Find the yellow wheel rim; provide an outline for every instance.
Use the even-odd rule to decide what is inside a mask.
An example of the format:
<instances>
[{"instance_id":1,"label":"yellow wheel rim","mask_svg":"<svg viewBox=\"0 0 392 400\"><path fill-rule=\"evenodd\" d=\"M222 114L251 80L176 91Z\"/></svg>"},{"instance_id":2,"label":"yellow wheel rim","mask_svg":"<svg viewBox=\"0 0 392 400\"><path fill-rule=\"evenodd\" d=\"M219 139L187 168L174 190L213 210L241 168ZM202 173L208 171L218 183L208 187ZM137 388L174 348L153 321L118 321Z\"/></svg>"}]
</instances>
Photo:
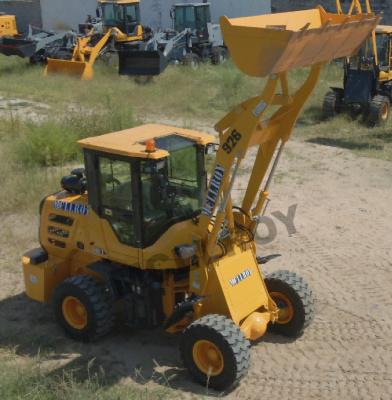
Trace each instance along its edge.
<instances>
[{"instance_id":1,"label":"yellow wheel rim","mask_svg":"<svg viewBox=\"0 0 392 400\"><path fill-rule=\"evenodd\" d=\"M86 327L87 323L87 311L85 307L81 301L77 298L72 296L68 296L64 298L62 305L62 310L65 321L73 328L76 329L81 330Z\"/></svg>"},{"instance_id":2,"label":"yellow wheel rim","mask_svg":"<svg viewBox=\"0 0 392 400\"><path fill-rule=\"evenodd\" d=\"M384 122L387 118L388 119L389 112L389 108L387 103L386 102L383 106L381 116L381 117Z\"/></svg>"},{"instance_id":3,"label":"yellow wheel rim","mask_svg":"<svg viewBox=\"0 0 392 400\"><path fill-rule=\"evenodd\" d=\"M213 343L207 340L199 340L194 344L193 349L193 359L196 365L205 375L210 376L216 376L222 373L224 366L224 361L222 353L218 347Z\"/></svg>"},{"instance_id":4,"label":"yellow wheel rim","mask_svg":"<svg viewBox=\"0 0 392 400\"><path fill-rule=\"evenodd\" d=\"M294 309L292 304L288 297L283 294L279 292L271 292L270 295L275 302L278 308L279 308L278 319L276 322L278 324L285 324L289 323L292 319L294 315Z\"/></svg>"}]
</instances>

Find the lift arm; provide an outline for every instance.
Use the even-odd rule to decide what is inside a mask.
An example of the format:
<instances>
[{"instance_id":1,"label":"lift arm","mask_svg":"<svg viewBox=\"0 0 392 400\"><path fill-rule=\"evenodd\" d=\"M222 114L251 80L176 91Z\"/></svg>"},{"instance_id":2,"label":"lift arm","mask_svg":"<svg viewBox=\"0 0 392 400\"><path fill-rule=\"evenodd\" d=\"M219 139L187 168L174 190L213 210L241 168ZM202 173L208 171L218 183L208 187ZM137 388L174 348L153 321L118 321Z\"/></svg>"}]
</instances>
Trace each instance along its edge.
<instances>
[{"instance_id":1,"label":"lift arm","mask_svg":"<svg viewBox=\"0 0 392 400\"><path fill-rule=\"evenodd\" d=\"M228 232L232 241L236 238L236 217L233 211L231 192L245 157L249 162L248 150L252 147L256 147L256 157L240 210L244 218L243 225L249 230L253 229L268 197L268 188L283 148L290 136L301 110L317 84L322 66L334 58L346 57L354 54L377 24L378 18L371 14L348 16L326 13L321 7L317 9L297 12L296 18L290 13L232 19L222 18L221 25L225 40L235 64L246 74L255 77L268 77L265 86L260 95L246 100L214 126L219 134L220 144L205 204L199 224L204 242L204 251L207 258L214 255L222 232ZM307 78L295 93L290 92L287 73L297 67L310 67Z\"/></svg>"}]
</instances>

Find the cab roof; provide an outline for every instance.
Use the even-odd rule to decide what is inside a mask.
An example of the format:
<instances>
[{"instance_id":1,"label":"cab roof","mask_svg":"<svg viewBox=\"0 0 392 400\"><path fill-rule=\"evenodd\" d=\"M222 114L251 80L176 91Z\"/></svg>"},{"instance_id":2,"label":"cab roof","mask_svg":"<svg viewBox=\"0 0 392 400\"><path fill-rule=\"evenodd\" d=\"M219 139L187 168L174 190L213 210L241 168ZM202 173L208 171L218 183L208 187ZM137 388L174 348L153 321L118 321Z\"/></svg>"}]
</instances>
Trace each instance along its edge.
<instances>
[{"instance_id":1,"label":"cab roof","mask_svg":"<svg viewBox=\"0 0 392 400\"><path fill-rule=\"evenodd\" d=\"M140 3L140 0L99 0L98 2L101 4L109 3L122 4L127 4Z\"/></svg>"},{"instance_id":2,"label":"cab roof","mask_svg":"<svg viewBox=\"0 0 392 400\"><path fill-rule=\"evenodd\" d=\"M379 33L392 34L392 26L382 25L378 25L376 29L376 33Z\"/></svg>"},{"instance_id":3,"label":"cab roof","mask_svg":"<svg viewBox=\"0 0 392 400\"><path fill-rule=\"evenodd\" d=\"M154 124L148 124L133 128L81 140L77 142L82 148L94 150L106 153L130 157L156 159L167 157L169 154L167 150L157 148L155 152L147 152L145 142L150 139L156 139L167 136L173 135L177 135L190 140L200 145L207 145L214 142L215 138L214 136L197 131L170 126Z\"/></svg>"}]
</instances>

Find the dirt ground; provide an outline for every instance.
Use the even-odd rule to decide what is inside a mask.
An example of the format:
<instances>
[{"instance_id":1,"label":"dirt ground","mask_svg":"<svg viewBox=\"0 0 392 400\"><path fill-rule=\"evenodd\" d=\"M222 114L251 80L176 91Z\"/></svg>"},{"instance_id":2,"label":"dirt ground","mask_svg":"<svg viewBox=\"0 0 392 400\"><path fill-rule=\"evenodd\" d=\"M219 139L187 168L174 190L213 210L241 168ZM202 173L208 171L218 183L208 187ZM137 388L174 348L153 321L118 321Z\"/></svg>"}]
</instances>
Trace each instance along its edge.
<instances>
[{"instance_id":1,"label":"dirt ground","mask_svg":"<svg viewBox=\"0 0 392 400\"><path fill-rule=\"evenodd\" d=\"M252 348L252 364L249 373L238 388L225 398L232 399L306 400L311 399L392 399L392 232L392 163L358 157L346 150L293 141L288 146L271 191L271 203L267 213L276 223L278 237L267 245L258 244L260 255L279 253L283 255L265 266L266 273L283 268L296 271L304 276L313 288L316 299L316 319L299 340L293 341L268 334ZM176 348L177 338L155 332L133 332L121 327L109 337L96 344L79 344L66 339L53 321L50 307L34 303L25 298L19 257L24 250L36 245L37 218L22 213L2 217L0 228L0 347L14 348L20 359L36 356L38 352L45 354L41 368L48 372L77 368L94 359L92 363L103 374L107 385L126 384L155 388L171 386L170 398L193 398L219 396L191 382L181 366ZM297 204L295 220L296 233L289 235L284 225L271 215L275 210L287 214L288 207ZM241 175L236 190L239 196L247 176ZM80 380L84 373L80 368Z\"/></svg>"}]
</instances>

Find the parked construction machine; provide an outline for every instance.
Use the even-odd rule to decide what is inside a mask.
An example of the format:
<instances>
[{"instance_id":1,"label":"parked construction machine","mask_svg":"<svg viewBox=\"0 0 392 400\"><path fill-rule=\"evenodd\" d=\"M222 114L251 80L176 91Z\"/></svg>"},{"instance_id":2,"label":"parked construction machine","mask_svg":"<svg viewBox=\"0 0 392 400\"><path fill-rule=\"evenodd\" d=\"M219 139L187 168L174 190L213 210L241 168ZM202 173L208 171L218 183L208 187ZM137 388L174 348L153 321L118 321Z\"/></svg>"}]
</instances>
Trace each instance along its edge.
<instances>
[{"instance_id":1,"label":"parked construction machine","mask_svg":"<svg viewBox=\"0 0 392 400\"><path fill-rule=\"evenodd\" d=\"M344 59L344 74L343 87L333 87L325 96L323 106L323 115L325 119L330 119L343 112L348 111L354 119L361 115L370 128L387 122L390 116L392 95L392 26L379 25L368 38L355 56ZM355 13L362 14L365 9L367 14L372 12L370 3L368 0L363 8L359 0L353 0L348 15ZM337 0L338 12L343 15L343 11L339 0Z\"/></svg>"},{"instance_id":2,"label":"parked construction machine","mask_svg":"<svg viewBox=\"0 0 392 400\"><path fill-rule=\"evenodd\" d=\"M0 41L5 36L14 36L18 34L17 26L16 23L16 19L14 15L8 15L4 13L0 12Z\"/></svg>"},{"instance_id":3,"label":"parked construction machine","mask_svg":"<svg viewBox=\"0 0 392 400\"><path fill-rule=\"evenodd\" d=\"M17 56L23 58L28 58L32 64L41 63L45 63L48 56L50 56L57 48L66 46L64 43L72 43L72 41L68 42L74 35L73 32L59 32L47 31L30 25L28 33L26 36L19 34L4 36L0 42L0 54L8 56Z\"/></svg>"},{"instance_id":4,"label":"parked construction machine","mask_svg":"<svg viewBox=\"0 0 392 400\"><path fill-rule=\"evenodd\" d=\"M224 44L219 24L211 23L210 3L180 3L174 5L171 10L171 15L173 23L173 29L158 32L148 41L144 43L133 43L123 46L119 50L119 71L120 75L141 76L152 76L161 74L170 63L183 63L197 69L200 63L209 61L217 65L222 64L228 56L227 49Z\"/></svg>"},{"instance_id":5,"label":"parked construction machine","mask_svg":"<svg viewBox=\"0 0 392 400\"><path fill-rule=\"evenodd\" d=\"M114 51L114 46L119 44L130 43L137 41L142 41L146 38L144 29L140 21L140 0L99 0L98 4L99 15L97 19L94 23L83 24L79 29L84 31L79 34L72 49L66 48L61 50L61 55L68 53L68 57L60 57L48 58L48 62L44 74L61 73L79 77L83 80L89 80L93 78L93 67L97 58L103 53Z\"/></svg>"},{"instance_id":6,"label":"parked construction machine","mask_svg":"<svg viewBox=\"0 0 392 400\"><path fill-rule=\"evenodd\" d=\"M127 324L133 328L162 328L171 333L181 332L180 351L184 365L195 380L218 390L229 390L247 373L250 357L250 342L261 338L267 329L292 337L298 337L313 319L312 291L304 279L297 274L284 270L265 276L261 267L270 257L256 253L255 232L267 202L269 187L281 154L304 104L314 89L323 65L336 57L352 56L379 21L373 14L346 16L328 13L321 7L312 10L233 19L222 17L221 24L225 42L237 67L249 76L267 78L261 94L244 101L215 125L220 138L213 170L208 186L205 156L216 149L214 136L191 130L161 125L147 125L78 141L84 152L85 168L77 169L62 179L62 190L44 198L40 206L40 247L22 256L27 296L42 302L52 301L57 321L72 338L85 341L97 339L113 330L114 304L123 303ZM231 196L238 177L244 184L247 175L241 174L241 165L245 158L249 166L252 147L257 153L243 199ZM295 92L289 91L288 72L297 67L309 67L309 76Z\"/></svg>"}]
</instances>

